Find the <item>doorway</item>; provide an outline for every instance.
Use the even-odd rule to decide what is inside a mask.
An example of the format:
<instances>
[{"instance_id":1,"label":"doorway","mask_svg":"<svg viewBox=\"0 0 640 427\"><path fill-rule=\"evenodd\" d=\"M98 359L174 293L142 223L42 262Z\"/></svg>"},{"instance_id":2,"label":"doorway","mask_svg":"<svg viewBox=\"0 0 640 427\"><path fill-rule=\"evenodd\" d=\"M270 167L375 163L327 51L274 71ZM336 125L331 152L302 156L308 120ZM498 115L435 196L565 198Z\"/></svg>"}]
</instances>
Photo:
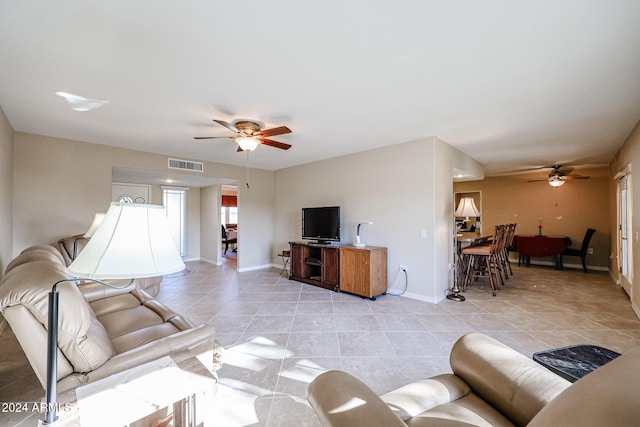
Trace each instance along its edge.
<instances>
[{"instance_id":1,"label":"doorway","mask_svg":"<svg viewBox=\"0 0 640 427\"><path fill-rule=\"evenodd\" d=\"M220 210L222 242L222 260L225 261L237 262L238 244L238 234L239 230L238 223L238 190L236 185L221 185L221 203Z\"/></svg>"}]
</instances>

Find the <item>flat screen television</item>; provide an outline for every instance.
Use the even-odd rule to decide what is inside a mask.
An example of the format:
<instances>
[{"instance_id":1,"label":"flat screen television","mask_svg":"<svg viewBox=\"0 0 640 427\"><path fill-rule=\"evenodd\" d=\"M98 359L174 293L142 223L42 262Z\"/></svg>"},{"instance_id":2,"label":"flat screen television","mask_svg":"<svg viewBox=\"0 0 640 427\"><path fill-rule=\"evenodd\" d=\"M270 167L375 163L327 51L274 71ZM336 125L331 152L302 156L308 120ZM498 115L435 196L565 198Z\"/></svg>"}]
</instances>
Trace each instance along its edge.
<instances>
[{"instance_id":1,"label":"flat screen television","mask_svg":"<svg viewBox=\"0 0 640 427\"><path fill-rule=\"evenodd\" d=\"M340 242L340 206L331 206L329 207L316 207L302 208L302 238L306 240L314 240L318 243L326 244L332 242Z\"/></svg>"}]
</instances>

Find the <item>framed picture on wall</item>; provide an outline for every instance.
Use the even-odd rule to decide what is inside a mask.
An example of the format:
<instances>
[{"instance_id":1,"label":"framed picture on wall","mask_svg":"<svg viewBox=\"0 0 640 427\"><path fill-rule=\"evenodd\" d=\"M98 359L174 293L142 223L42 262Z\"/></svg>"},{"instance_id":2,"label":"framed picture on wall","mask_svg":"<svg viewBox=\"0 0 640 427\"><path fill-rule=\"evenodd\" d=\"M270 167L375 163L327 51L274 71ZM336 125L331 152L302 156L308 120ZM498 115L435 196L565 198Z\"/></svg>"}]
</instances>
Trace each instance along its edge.
<instances>
[{"instance_id":1,"label":"framed picture on wall","mask_svg":"<svg viewBox=\"0 0 640 427\"><path fill-rule=\"evenodd\" d=\"M151 185L126 183L112 182L112 202L138 203L143 204L151 203L150 197L151 189Z\"/></svg>"}]
</instances>

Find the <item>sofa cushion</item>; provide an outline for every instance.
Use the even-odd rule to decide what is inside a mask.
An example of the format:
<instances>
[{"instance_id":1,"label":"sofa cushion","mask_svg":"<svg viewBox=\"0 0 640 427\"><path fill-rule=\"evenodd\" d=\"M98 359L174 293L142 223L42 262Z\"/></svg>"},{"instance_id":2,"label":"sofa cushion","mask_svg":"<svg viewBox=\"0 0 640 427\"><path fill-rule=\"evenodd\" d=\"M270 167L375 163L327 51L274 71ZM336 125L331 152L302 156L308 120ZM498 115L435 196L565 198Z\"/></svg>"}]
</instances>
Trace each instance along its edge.
<instances>
[{"instance_id":1,"label":"sofa cushion","mask_svg":"<svg viewBox=\"0 0 640 427\"><path fill-rule=\"evenodd\" d=\"M464 424L480 426L513 426L512 422L473 393L467 384L453 374L443 374L434 377L418 381L398 388L381 396L382 400L409 426L437 426L450 424L457 425Z\"/></svg>"},{"instance_id":2,"label":"sofa cushion","mask_svg":"<svg viewBox=\"0 0 640 427\"><path fill-rule=\"evenodd\" d=\"M12 260L10 261L5 270L5 274L9 273L12 270L16 267L29 262L42 260L49 261L54 263L59 262L59 257L50 251L42 249L32 249L34 250L27 251L20 254Z\"/></svg>"},{"instance_id":3,"label":"sofa cushion","mask_svg":"<svg viewBox=\"0 0 640 427\"><path fill-rule=\"evenodd\" d=\"M171 323L165 323L155 324L144 328L136 329L112 339L112 343L118 355L130 350L175 334L181 332L181 330L177 328Z\"/></svg>"},{"instance_id":4,"label":"sofa cushion","mask_svg":"<svg viewBox=\"0 0 640 427\"><path fill-rule=\"evenodd\" d=\"M449 425L462 426L491 427L515 427L512 422L485 401L473 393L469 394L461 398L435 407L419 415L404 420L408 427L437 427Z\"/></svg>"},{"instance_id":5,"label":"sofa cushion","mask_svg":"<svg viewBox=\"0 0 640 427\"><path fill-rule=\"evenodd\" d=\"M143 290L134 289L129 292L94 301L90 303L99 320L103 325L117 354L121 353L173 334L196 327L193 323L176 313L153 298Z\"/></svg>"},{"instance_id":6,"label":"sofa cushion","mask_svg":"<svg viewBox=\"0 0 640 427\"><path fill-rule=\"evenodd\" d=\"M62 255L54 246L46 244L36 244L38 245L33 245L24 249L21 253L25 253L34 250L44 250L50 252L56 256L61 264L65 265L65 261L63 256Z\"/></svg>"},{"instance_id":7,"label":"sofa cushion","mask_svg":"<svg viewBox=\"0 0 640 427\"><path fill-rule=\"evenodd\" d=\"M89 303L98 318L102 320L102 316L106 316L112 313L116 313L121 311L135 308L141 306L140 300L131 294L131 291L123 294L115 294L112 296L92 301Z\"/></svg>"}]
</instances>

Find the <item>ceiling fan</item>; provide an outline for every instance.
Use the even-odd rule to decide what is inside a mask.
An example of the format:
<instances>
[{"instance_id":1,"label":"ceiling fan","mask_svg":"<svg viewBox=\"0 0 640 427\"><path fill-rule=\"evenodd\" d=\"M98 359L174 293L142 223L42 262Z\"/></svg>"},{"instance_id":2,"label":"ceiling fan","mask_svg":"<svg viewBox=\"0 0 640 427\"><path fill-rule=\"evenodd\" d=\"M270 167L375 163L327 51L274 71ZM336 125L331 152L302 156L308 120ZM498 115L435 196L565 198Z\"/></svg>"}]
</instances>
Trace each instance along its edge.
<instances>
[{"instance_id":1,"label":"ceiling fan","mask_svg":"<svg viewBox=\"0 0 640 427\"><path fill-rule=\"evenodd\" d=\"M272 136L285 134L293 132L288 127L282 126L270 129L262 129L262 125L256 121L245 119L239 119L229 123L222 120L218 120L214 119L213 121L225 127L237 135L222 137L193 137L197 140L205 139L228 138L233 139L239 146L237 151L253 151L261 144L285 150L291 149L291 145L266 138Z\"/></svg>"},{"instance_id":2,"label":"ceiling fan","mask_svg":"<svg viewBox=\"0 0 640 427\"><path fill-rule=\"evenodd\" d=\"M568 179L589 179L591 176L585 176L576 174L572 174L568 175L563 172L559 170L563 165L554 165L551 168L554 170L549 174L547 178L543 178L531 180L527 181L530 182L548 181L551 186L556 187L562 186Z\"/></svg>"}]
</instances>

